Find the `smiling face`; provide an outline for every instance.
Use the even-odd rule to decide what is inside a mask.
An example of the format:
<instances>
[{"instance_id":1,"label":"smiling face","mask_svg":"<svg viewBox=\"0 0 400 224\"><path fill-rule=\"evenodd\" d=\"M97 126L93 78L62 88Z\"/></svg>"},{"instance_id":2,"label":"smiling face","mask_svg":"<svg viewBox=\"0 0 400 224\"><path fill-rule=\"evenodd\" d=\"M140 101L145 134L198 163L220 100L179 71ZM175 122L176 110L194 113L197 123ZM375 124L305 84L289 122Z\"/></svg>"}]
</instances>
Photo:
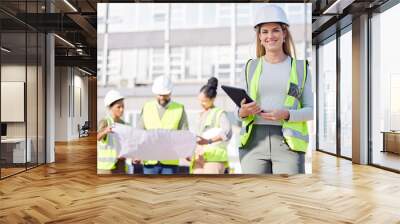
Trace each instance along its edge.
<instances>
[{"instance_id":1,"label":"smiling face","mask_svg":"<svg viewBox=\"0 0 400 224\"><path fill-rule=\"evenodd\" d=\"M211 98L211 99L204 94L203 92L200 92L198 96L198 99L203 109L207 110L207 109L211 108L214 104L214 102L215 98Z\"/></svg>"},{"instance_id":2,"label":"smiling face","mask_svg":"<svg viewBox=\"0 0 400 224\"><path fill-rule=\"evenodd\" d=\"M121 100L119 100L111 104L110 109L111 113L114 119L115 118L121 118L123 116L124 110L124 102L121 98Z\"/></svg>"},{"instance_id":3,"label":"smiling face","mask_svg":"<svg viewBox=\"0 0 400 224\"><path fill-rule=\"evenodd\" d=\"M283 46L284 40L286 37L286 33L285 31L279 23L267 23L260 25L258 37L260 41L262 46L264 47L266 51L274 52L281 51L283 50Z\"/></svg>"}]
</instances>

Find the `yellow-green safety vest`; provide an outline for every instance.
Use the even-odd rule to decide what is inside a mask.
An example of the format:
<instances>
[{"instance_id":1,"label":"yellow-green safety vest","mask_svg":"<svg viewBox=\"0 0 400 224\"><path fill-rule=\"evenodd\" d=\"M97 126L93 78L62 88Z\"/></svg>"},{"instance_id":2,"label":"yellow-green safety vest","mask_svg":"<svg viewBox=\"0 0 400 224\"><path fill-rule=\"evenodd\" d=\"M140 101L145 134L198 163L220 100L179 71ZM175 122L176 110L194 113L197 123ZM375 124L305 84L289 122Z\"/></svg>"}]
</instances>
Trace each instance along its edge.
<instances>
[{"instance_id":1,"label":"yellow-green safety vest","mask_svg":"<svg viewBox=\"0 0 400 224\"><path fill-rule=\"evenodd\" d=\"M204 157L207 162L228 162L227 145L228 145L226 141L220 141L206 146L204 146ZM207 116L206 121L203 126L204 127L200 127L200 133L203 133L206 128L219 128L220 126L220 118L223 112L224 112L221 108L213 107Z\"/></svg>"},{"instance_id":2,"label":"yellow-green safety vest","mask_svg":"<svg viewBox=\"0 0 400 224\"><path fill-rule=\"evenodd\" d=\"M302 95L307 76L307 61L297 60L292 57L291 64L291 69L290 76L287 87L287 94L283 105L288 109L293 110L297 110L302 108L302 102L299 100ZM308 146L309 138L307 122L303 121L299 122L293 122L282 120L282 131L284 138L290 149L295 151L306 152ZM260 76L262 72L263 59L262 57L257 59L248 61L246 65L246 76L247 90L249 93L251 98L257 102L259 94L258 92ZM241 144L240 148L245 149L247 143L252 133L255 119L255 115L250 115L243 120L242 125L241 137L240 140Z\"/></svg>"},{"instance_id":3,"label":"yellow-green safety vest","mask_svg":"<svg viewBox=\"0 0 400 224\"><path fill-rule=\"evenodd\" d=\"M99 141L97 141L97 169L100 170L108 170L108 171L112 170L116 168L116 163L118 159L117 151L115 147L115 143L114 138L113 138L108 134L107 133L106 137ZM106 117L107 125L107 126L111 126L114 122L112 118L110 117Z\"/></svg>"},{"instance_id":4,"label":"yellow-green safety vest","mask_svg":"<svg viewBox=\"0 0 400 224\"><path fill-rule=\"evenodd\" d=\"M181 104L171 101L168 106L161 119L159 116L158 109L158 101L150 101L145 104L143 108L142 117L143 115L144 126L145 130L160 129L177 130L183 114L184 108ZM179 160L163 160L159 162L163 165L179 165ZM158 160L146 160L143 165L154 165L158 163Z\"/></svg>"},{"instance_id":5,"label":"yellow-green safety vest","mask_svg":"<svg viewBox=\"0 0 400 224\"><path fill-rule=\"evenodd\" d=\"M206 162L223 162L225 167L225 168L229 167L228 161L228 157L227 148L228 142L224 141L219 141L219 142L208 145L204 145L204 153L203 155ZM221 108L213 107L207 116L206 121L200 129L199 128L199 133L203 133L204 132L206 128L219 128L220 126L220 118L221 116L224 111ZM191 162L190 161L189 173L193 173L194 164L195 160L195 156L193 156Z\"/></svg>"}]
</instances>

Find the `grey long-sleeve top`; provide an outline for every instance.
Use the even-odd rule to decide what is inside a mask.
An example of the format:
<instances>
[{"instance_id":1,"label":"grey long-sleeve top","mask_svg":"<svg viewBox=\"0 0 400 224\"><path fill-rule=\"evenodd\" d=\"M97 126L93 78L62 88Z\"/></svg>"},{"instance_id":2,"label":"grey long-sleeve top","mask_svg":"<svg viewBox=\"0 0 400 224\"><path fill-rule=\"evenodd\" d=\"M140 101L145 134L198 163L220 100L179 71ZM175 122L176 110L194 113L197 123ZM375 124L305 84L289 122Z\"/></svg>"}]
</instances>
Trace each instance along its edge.
<instances>
[{"instance_id":1,"label":"grey long-sleeve top","mask_svg":"<svg viewBox=\"0 0 400 224\"><path fill-rule=\"evenodd\" d=\"M183 114L178 126L178 130L188 130L188 122L187 115L185 109L183 109ZM168 104L164 106L164 107L158 104L157 105L158 112L160 119L163 116L166 110L170 104L170 101ZM143 114L143 108L140 114L140 118L138 123L136 128L143 129L146 127L144 125Z\"/></svg>"},{"instance_id":2,"label":"grey long-sleeve top","mask_svg":"<svg viewBox=\"0 0 400 224\"><path fill-rule=\"evenodd\" d=\"M228 141L231 139L232 135L232 131L231 124L226 114L226 112L222 112L222 113L220 117L220 121L219 126L222 130L220 135L223 141ZM198 135L202 135L201 130L204 126L208 116L211 110L207 110L200 113L199 118L199 120L197 128ZM209 130L209 128L207 128L203 131L205 131Z\"/></svg>"},{"instance_id":3,"label":"grey long-sleeve top","mask_svg":"<svg viewBox=\"0 0 400 224\"><path fill-rule=\"evenodd\" d=\"M287 85L290 77L291 63L291 58L287 57L284 61L274 64L269 63L264 58L262 68L262 74L260 75L259 88L259 98L257 102L263 110L284 109L284 101L287 94ZM300 99L303 107L298 110L289 110L290 117L288 121L305 121L312 120L314 115L313 109L314 99L312 91L311 76L307 67L307 78L305 84L303 93ZM255 124L268 125L281 125L280 121L272 121L263 119L261 116L256 115ZM246 83L245 68L244 66L241 75L241 88L247 89Z\"/></svg>"}]
</instances>

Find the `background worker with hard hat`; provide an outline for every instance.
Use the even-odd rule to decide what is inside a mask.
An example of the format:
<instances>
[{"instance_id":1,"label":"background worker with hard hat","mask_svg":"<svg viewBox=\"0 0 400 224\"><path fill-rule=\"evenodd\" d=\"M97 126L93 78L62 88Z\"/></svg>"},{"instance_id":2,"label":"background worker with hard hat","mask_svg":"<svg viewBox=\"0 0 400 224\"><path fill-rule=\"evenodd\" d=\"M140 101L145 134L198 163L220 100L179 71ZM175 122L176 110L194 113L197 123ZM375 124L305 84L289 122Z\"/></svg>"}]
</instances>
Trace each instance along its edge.
<instances>
[{"instance_id":1,"label":"background worker with hard hat","mask_svg":"<svg viewBox=\"0 0 400 224\"><path fill-rule=\"evenodd\" d=\"M124 110L124 98L118 91L114 90L110 90L106 95L104 101L105 107L107 107L109 111L109 115L107 116L99 122L99 127L97 137L97 174L106 174L125 173L127 167L125 163L125 158L118 158L118 153L115 147L116 143L114 138L110 135L114 123L118 123L125 124L122 118Z\"/></svg>"},{"instance_id":2,"label":"background worker with hard hat","mask_svg":"<svg viewBox=\"0 0 400 224\"><path fill-rule=\"evenodd\" d=\"M249 103L243 101L238 113L242 121L242 128L239 155L243 173L261 174L266 173L280 174L284 173L291 174L304 173L304 159L309 139L306 121L313 119L313 95L311 87L311 80L306 61L296 60L295 49L289 28L289 24L285 12L276 5L265 4L256 11L254 27L256 32L256 59L249 60L243 70L242 76L248 92L255 102Z\"/></svg>"},{"instance_id":3,"label":"background worker with hard hat","mask_svg":"<svg viewBox=\"0 0 400 224\"><path fill-rule=\"evenodd\" d=\"M183 105L171 100L171 94L173 89L173 85L170 79L166 76L160 76L155 79L152 87L152 91L156 96L156 100L153 100L146 103L142 109L140 119L137 127L147 130L156 129L183 130L188 130L188 122L186 113ZM144 166L143 171L144 174L173 174L178 172L179 163L179 159L177 160L165 160L161 161L151 160L143 161Z\"/></svg>"},{"instance_id":4,"label":"background worker with hard hat","mask_svg":"<svg viewBox=\"0 0 400 224\"><path fill-rule=\"evenodd\" d=\"M194 158L193 165L193 174L223 174L228 165L228 156L227 147L232 135L232 131L230 122L224 110L215 106L214 102L217 96L218 78L212 77L208 80L207 84L201 87L198 97L203 110L200 114L198 125L197 132L200 137L197 143L201 146L197 148Z\"/></svg>"}]
</instances>

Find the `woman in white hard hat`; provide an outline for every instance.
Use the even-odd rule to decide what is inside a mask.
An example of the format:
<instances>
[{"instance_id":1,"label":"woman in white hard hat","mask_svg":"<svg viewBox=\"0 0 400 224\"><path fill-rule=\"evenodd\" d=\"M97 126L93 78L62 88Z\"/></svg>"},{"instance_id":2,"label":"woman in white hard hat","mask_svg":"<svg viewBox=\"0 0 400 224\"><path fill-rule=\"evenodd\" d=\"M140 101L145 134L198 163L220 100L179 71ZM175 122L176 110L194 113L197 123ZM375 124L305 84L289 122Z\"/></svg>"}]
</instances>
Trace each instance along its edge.
<instances>
[{"instance_id":1,"label":"woman in white hard hat","mask_svg":"<svg viewBox=\"0 0 400 224\"><path fill-rule=\"evenodd\" d=\"M249 60L243 70L244 87L255 102L247 103L243 100L238 112L239 117L242 121L242 128L239 155L243 173L260 174L268 173L277 174L291 174L304 173L305 153L308 146L308 131L306 121L313 119L313 96L309 74L306 61L297 60L295 54L295 48L289 28L289 24L284 11L276 5L265 4L256 11L254 27L256 32L256 59Z\"/></svg>"},{"instance_id":2,"label":"woman in white hard hat","mask_svg":"<svg viewBox=\"0 0 400 224\"><path fill-rule=\"evenodd\" d=\"M198 135L201 136L197 142L199 146L197 147L193 163L193 169L192 173L197 174L223 174L228 165L228 159L227 146L232 134L231 125L224 110L215 106L214 102L217 96L218 78L212 77L208 80L207 84L201 87L198 97L203 110L200 114L197 131Z\"/></svg>"},{"instance_id":3,"label":"woman in white hard hat","mask_svg":"<svg viewBox=\"0 0 400 224\"><path fill-rule=\"evenodd\" d=\"M118 91L114 90L110 90L105 96L104 101L105 106L109 111L109 115L107 116L99 122L99 127L97 137L97 174L112 174L116 173L118 174L125 173L126 169L127 169L124 158L118 158L117 151L115 147L115 142L111 135L108 134L112 132L113 123L117 123L126 124L122 119L124 108L124 98Z\"/></svg>"}]
</instances>

